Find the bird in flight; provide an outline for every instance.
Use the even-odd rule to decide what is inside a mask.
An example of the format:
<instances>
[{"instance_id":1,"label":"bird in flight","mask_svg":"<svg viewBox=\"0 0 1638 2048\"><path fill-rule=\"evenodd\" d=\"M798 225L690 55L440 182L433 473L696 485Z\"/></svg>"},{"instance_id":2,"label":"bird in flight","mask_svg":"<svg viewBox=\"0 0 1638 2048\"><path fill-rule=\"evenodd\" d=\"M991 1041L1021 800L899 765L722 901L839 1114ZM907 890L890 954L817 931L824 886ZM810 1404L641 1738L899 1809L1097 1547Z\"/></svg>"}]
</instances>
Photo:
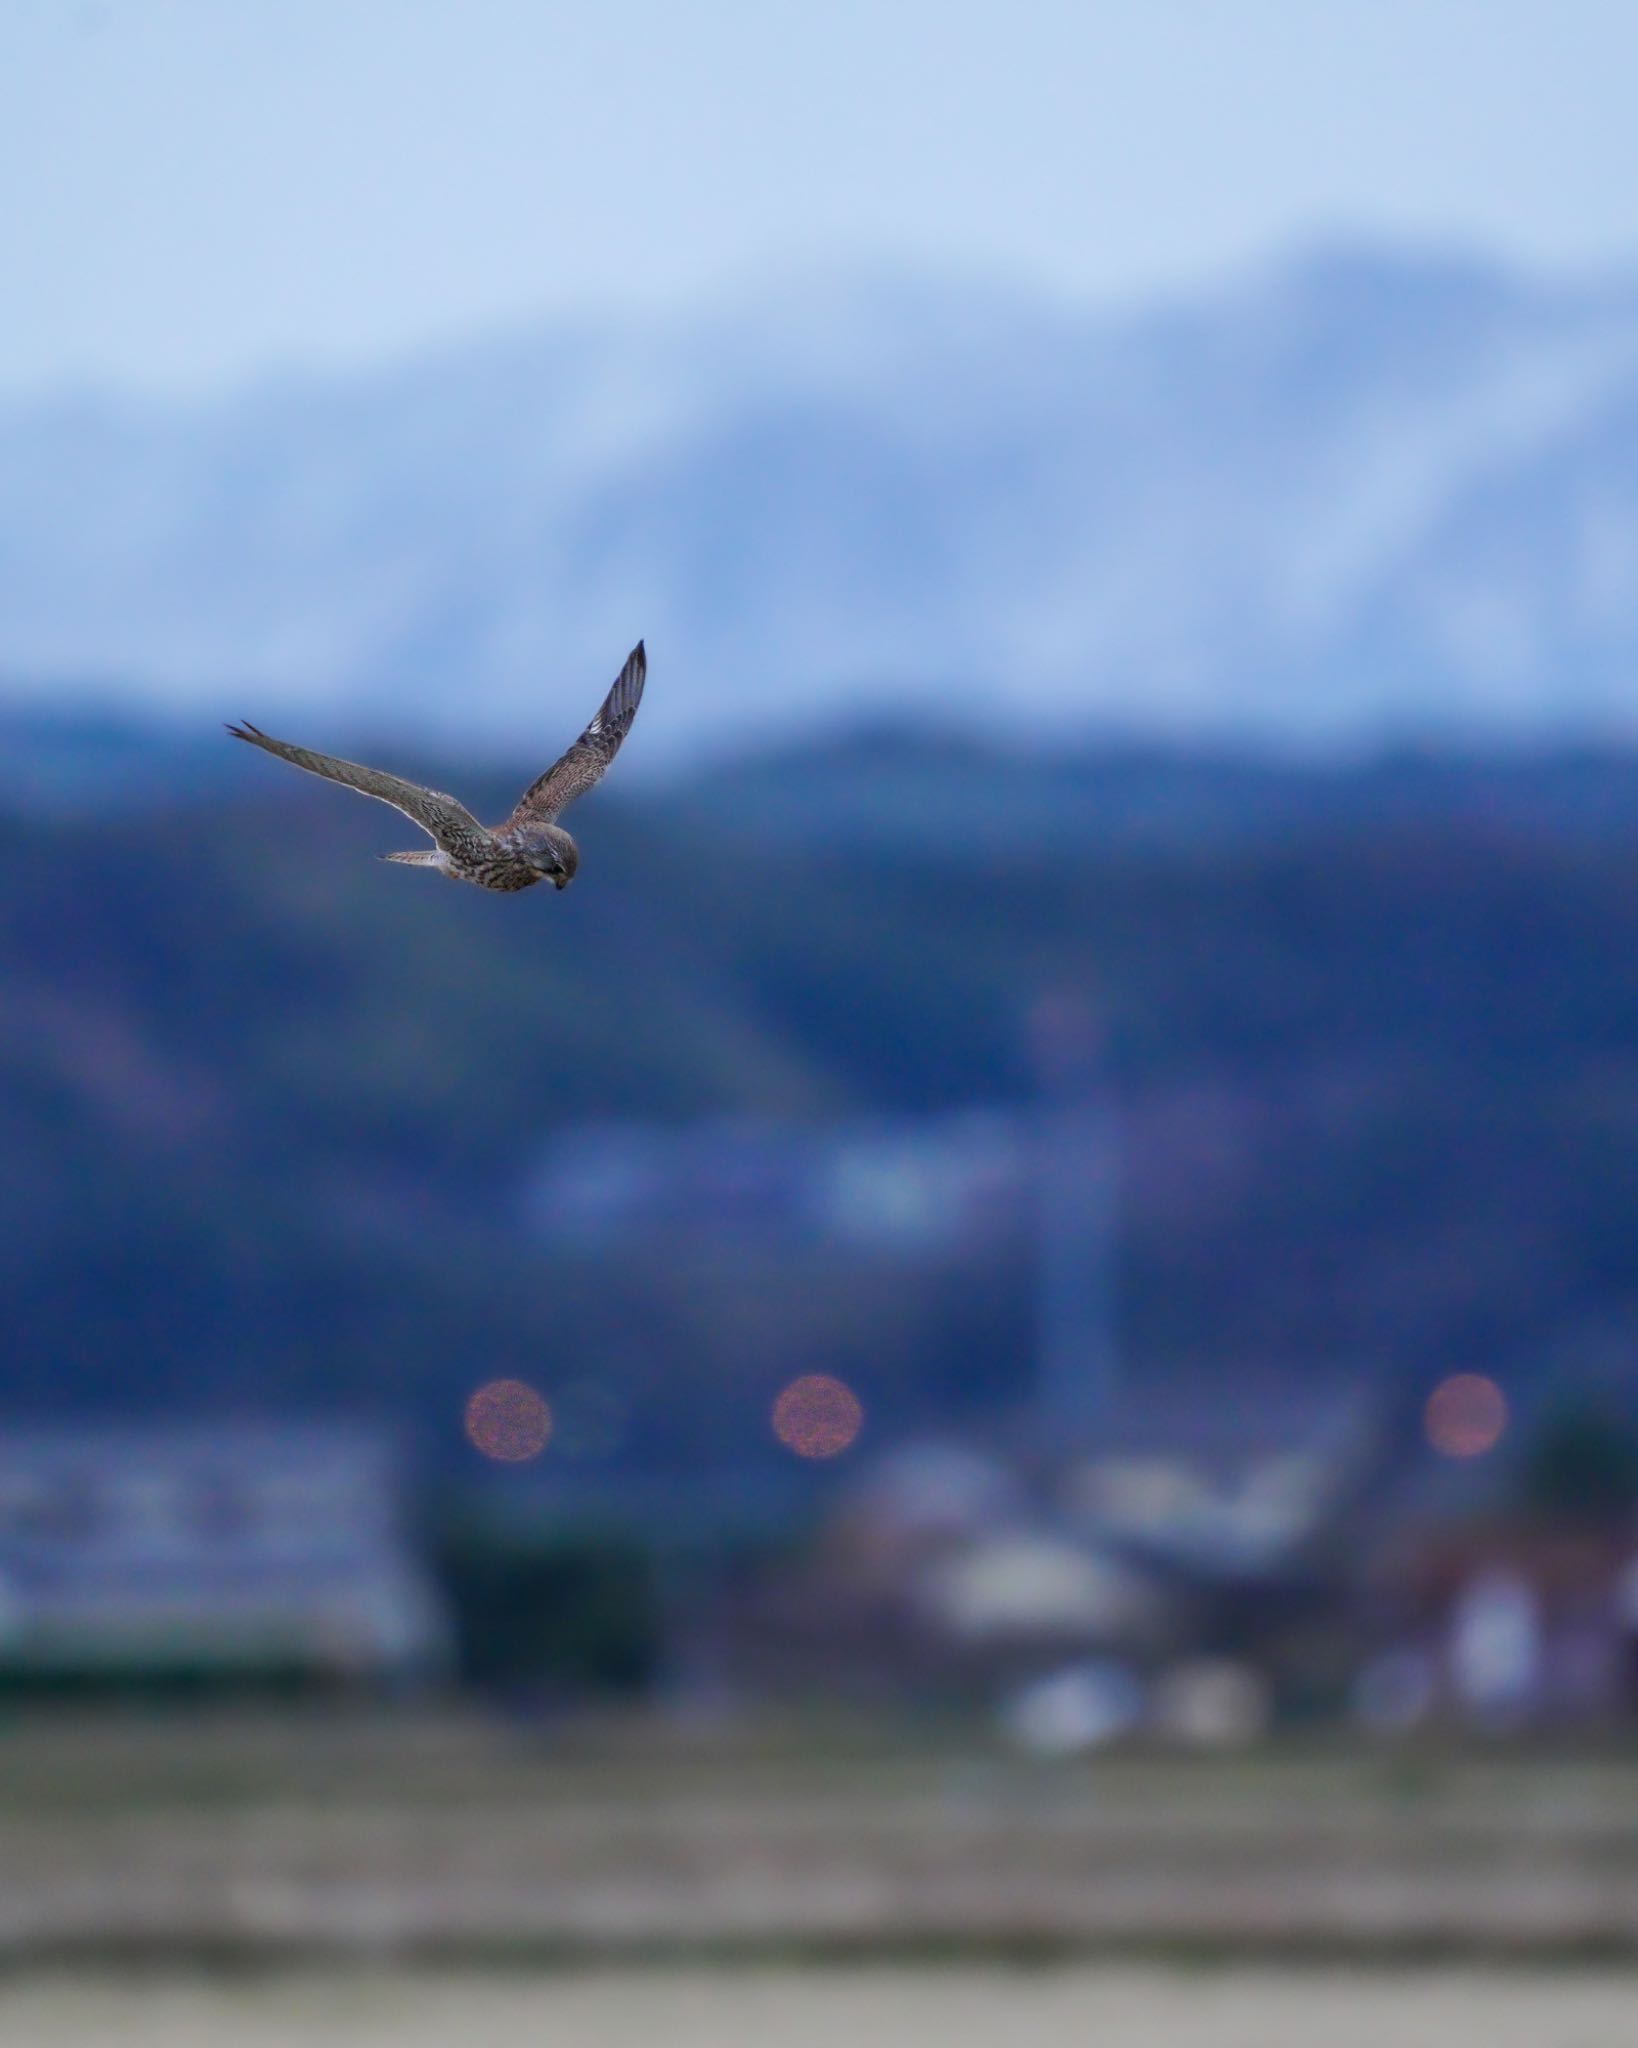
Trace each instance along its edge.
<instances>
[{"instance_id":1,"label":"bird in flight","mask_svg":"<svg viewBox=\"0 0 1638 2048\"><path fill-rule=\"evenodd\" d=\"M639 641L590 724L567 752L526 791L509 817L495 828L484 828L455 798L383 772L277 740L248 723L227 726L232 735L296 765L390 804L418 824L434 840L434 850L386 854L384 860L434 869L448 877L498 891L515 892L549 878L560 891L573 879L580 861L576 841L556 822L561 812L600 780L633 722L644 689L647 656Z\"/></svg>"}]
</instances>

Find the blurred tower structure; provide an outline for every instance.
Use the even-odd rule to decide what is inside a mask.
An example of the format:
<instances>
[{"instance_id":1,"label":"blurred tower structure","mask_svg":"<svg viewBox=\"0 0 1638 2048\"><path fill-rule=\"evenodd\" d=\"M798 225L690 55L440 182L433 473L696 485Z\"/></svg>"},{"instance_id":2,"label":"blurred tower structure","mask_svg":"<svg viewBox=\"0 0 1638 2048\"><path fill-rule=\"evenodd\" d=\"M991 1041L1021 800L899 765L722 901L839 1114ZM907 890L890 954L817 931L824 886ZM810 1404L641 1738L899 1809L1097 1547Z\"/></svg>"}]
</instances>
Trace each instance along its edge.
<instances>
[{"instance_id":1,"label":"blurred tower structure","mask_svg":"<svg viewBox=\"0 0 1638 2048\"><path fill-rule=\"evenodd\" d=\"M1038 1089L1036 1129L1038 1223L1037 1369L1033 1421L1044 1446L1069 1449L1093 1439L1112 1412L1118 1393L1118 1356L1115 1329L1114 1255L1118 1190L1118 1137L1106 1070L1104 1032L1095 1006L1083 997L1052 995L1039 1000L1030 1017L1031 1048Z\"/></svg>"}]
</instances>

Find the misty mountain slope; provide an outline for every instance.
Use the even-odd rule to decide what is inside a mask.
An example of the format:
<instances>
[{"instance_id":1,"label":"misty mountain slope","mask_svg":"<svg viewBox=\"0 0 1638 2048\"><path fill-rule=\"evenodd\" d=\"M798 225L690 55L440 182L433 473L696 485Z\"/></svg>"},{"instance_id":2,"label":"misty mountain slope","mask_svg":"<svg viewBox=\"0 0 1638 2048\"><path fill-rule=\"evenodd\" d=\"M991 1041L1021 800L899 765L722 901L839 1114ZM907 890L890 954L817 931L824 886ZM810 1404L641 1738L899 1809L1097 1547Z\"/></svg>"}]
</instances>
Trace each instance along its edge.
<instances>
[{"instance_id":1,"label":"misty mountain slope","mask_svg":"<svg viewBox=\"0 0 1638 2048\"><path fill-rule=\"evenodd\" d=\"M650 758L880 699L1017 723L1045 715L1167 731L1196 726L1324 736L1383 725L1631 723L1638 669L1638 466L1629 459L1638 375L1638 287L1554 287L1454 260L1342 252L1269 269L1188 303L1120 319L999 292L868 279L778 286L708 316L644 331L507 337L342 380L285 383L191 410L92 399L0 412L0 668L25 688L67 690L84 676L132 677L156 698L216 709L225 690L250 691L267 719L301 708L334 730L402 719L555 739L639 631L657 663L643 737Z\"/></svg>"},{"instance_id":2,"label":"misty mountain slope","mask_svg":"<svg viewBox=\"0 0 1638 2048\"><path fill-rule=\"evenodd\" d=\"M1565 711L1595 723L1633 722L1638 699L1633 622L1638 590L1638 377L1635 368L1569 431L1495 462L1450 497L1434 524L1390 567L1358 611L1352 638L1359 659L1402 678L1407 688L1436 689L1458 674L1466 686L1466 709L1527 728L1541 711L1544 680L1558 667Z\"/></svg>"}]
</instances>

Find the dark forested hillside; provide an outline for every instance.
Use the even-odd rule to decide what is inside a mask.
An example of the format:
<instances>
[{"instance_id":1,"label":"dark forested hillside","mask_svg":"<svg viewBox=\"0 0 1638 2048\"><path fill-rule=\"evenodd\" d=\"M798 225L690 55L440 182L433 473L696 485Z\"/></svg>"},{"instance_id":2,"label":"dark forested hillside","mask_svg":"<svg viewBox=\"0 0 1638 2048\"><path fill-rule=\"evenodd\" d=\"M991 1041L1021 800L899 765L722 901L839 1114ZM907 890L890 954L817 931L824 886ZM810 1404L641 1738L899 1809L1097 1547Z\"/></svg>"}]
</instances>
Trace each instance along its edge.
<instances>
[{"instance_id":1,"label":"dark forested hillside","mask_svg":"<svg viewBox=\"0 0 1638 2048\"><path fill-rule=\"evenodd\" d=\"M957 829L920 833L912 846L779 829L713 834L688 795L588 804L582 879L564 896L489 897L373 861L409 838L391 814L293 779L150 814L0 820L0 1248L6 1409L383 1406L434 1421L481 1375L526 1368L545 1381L608 1369L635 1391L631 1456L735 1457L759 1440L763 1390L808 1363L847 1370L905 1419L1004 1408L1031 1342L1024 1242L1004 1230L984 1257L902 1268L769 1252L716 1262L643 1242L591 1254L523 1227L521 1192L551 1131L566 1121L689 1118L738 1110L820 1121L869 1107L915 1112L1019 1097L1023 1016L1043 989L1095 987L1106 1010L1127 1138L1121 1272L1122 1336L1135 1371L1188 1378L1480 1361L1514 1375L1606 1370L1638 1355L1638 846L1607 802L1597 833L1476 800L1416 801L1379 769L1380 801L1326 804L1290 769L1279 833L1016 834L975 844Z\"/></svg>"}]
</instances>

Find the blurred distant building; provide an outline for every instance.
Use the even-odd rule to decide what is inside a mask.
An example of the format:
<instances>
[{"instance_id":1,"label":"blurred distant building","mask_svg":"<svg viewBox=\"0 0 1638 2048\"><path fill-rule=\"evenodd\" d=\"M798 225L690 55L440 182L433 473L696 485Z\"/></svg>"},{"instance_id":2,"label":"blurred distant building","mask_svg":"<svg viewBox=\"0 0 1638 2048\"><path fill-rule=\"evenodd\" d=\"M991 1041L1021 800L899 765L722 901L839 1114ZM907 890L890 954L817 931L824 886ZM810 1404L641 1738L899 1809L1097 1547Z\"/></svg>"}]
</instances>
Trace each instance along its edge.
<instances>
[{"instance_id":1,"label":"blurred distant building","mask_svg":"<svg viewBox=\"0 0 1638 2048\"><path fill-rule=\"evenodd\" d=\"M634 1231L677 1239L796 1249L831 1247L884 1256L925 1256L991 1238L999 1226L1014 1226L1033 1171L1027 1135L1017 1115L985 1108L930 1118L871 1118L816 1125L739 1118L711 1119L680 1127L603 1123L564 1131L547 1147L535 1177L537 1215L558 1243L569 1238L586 1246L624 1241Z\"/></svg>"},{"instance_id":2,"label":"blurred distant building","mask_svg":"<svg viewBox=\"0 0 1638 2048\"><path fill-rule=\"evenodd\" d=\"M294 1426L198 1426L174 1430L90 1426L0 1433L0 1680L85 1682L182 1677L201 1680L340 1681L396 1687L433 1677L447 1666L451 1638L441 1599L410 1544L404 1477L390 1443L363 1430Z\"/></svg>"},{"instance_id":3,"label":"blurred distant building","mask_svg":"<svg viewBox=\"0 0 1638 2048\"><path fill-rule=\"evenodd\" d=\"M1638 1713L1638 1616L1633 1605L1638 1530L1557 1523L1493 1512L1483 1516L1399 1525L1364 1563L1378 1655L1364 1673L1373 1686L1413 1667L1421 1676L1415 1719L1451 1719L1490 1729L1539 1725L1613 1724Z\"/></svg>"},{"instance_id":4,"label":"blurred distant building","mask_svg":"<svg viewBox=\"0 0 1638 2048\"><path fill-rule=\"evenodd\" d=\"M1128 1389L1107 1408L1094 1441L1070 1439L1046 1457L1032 1435L987 1444L908 1444L863 1468L834 1502L805 1558L783 1558L735 1601L724 1636L730 1666L750 1689L845 1683L876 1693L935 1689L993 1698L1099 1659L1098 1698L1111 1660L1130 1674L1155 1674L1184 1659L1235 1659L1239 1700L1250 1673L1265 1692L1289 1650L1353 1631L1355 1547L1406 1456L1394 1407L1340 1380L1274 1399L1270 1387L1244 1386L1237 1397ZM1211 1711L1178 1712L1179 1727L1203 1726ZM1218 1672L1201 1696L1215 1701Z\"/></svg>"},{"instance_id":5,"label":"blurred distant building","mask_svg":"<svg viewBox=\"0 0 1638 2048\"><path fill-rule=\"evenodd\" d=\"M871 1117L816 1123L735 1117L679 1125L597 1123L564 1129L544 1147L523 1205L556 1246L625 1247L637 1235L659 1244L720 1247L739 1260L783 1253L822 1253L876 1260L946 1258L1007 1243L1034 1262L1037 1279L1031 1414L1039 1440L1060 1450L1095 1437L1119 1397L1114 1301L1117 1182L1117 1127L1104 1075L1103 1042L1095 1015L1081 1003L1055 999L1039 1004L1029 1020L1039 1093L1034 1105L976 1108L925 1117Z\"/></svg>"},{"instance_id":6,"label":"blurred distant building","mask_svg":"<svg viewBox=\"0 0 1638 2048\"><path fill-rule=\"evenodd\" d=\"M1129 1390L1107 1407L1096 1442L1073 1447L1054 1466L1057 1513L1077 1533L1214 1575L1257 1574L1339 1522L1350 1523L1360 1494L1381 1474L1397 1473L1403 1453L1368 1391L1347 1381L1320 1381L1300 1388L1244 1378L1238 1386L1214 1389Z\"/></svg>"}]
</instances>

